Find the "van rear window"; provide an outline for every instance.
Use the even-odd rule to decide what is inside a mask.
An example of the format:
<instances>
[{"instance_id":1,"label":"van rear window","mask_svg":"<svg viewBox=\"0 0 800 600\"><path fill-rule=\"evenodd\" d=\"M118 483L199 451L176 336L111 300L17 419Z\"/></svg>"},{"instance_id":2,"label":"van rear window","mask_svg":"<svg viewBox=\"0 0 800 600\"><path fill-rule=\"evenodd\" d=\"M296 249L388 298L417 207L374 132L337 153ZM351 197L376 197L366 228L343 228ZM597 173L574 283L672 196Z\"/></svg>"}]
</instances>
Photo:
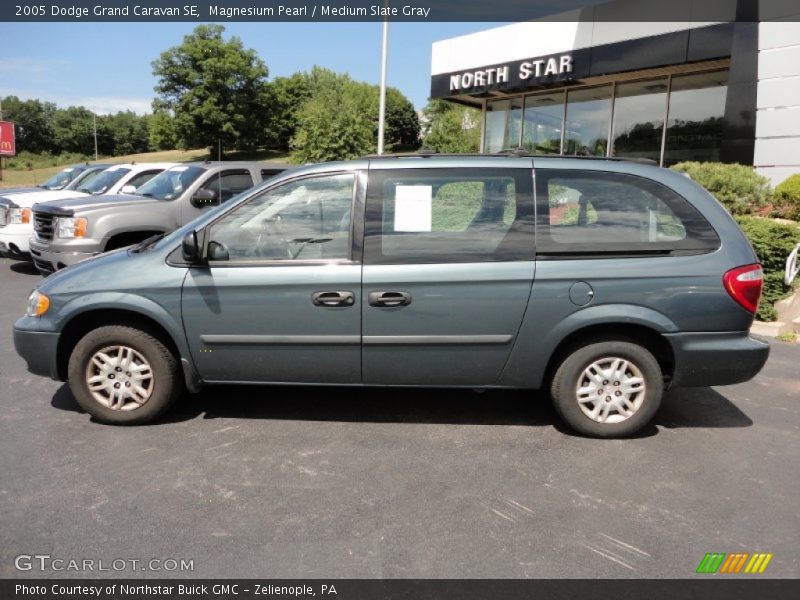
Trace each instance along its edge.
<instances>
[{"instance_id":1,"label":"van rear window","mask_svg":"<svg viewBox=\"0 0 800 600\"><path fill-rule=\"evenodd\" d=\"M596 171L554 170L537 169L537 254L635 254L685 252L706 252L719 247L719 239L712 227L693 206L672 190L652 180L625 174Z\"/></svg>"}]
</instances>

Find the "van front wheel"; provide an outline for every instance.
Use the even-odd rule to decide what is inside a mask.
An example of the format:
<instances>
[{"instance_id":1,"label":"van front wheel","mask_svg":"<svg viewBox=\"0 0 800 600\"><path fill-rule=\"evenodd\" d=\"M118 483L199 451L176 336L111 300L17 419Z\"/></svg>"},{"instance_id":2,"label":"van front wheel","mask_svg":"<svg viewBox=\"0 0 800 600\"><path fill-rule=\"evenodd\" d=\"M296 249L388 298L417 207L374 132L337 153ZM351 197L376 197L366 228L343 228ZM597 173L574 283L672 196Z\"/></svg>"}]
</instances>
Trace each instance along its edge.
<instances>
[{"instance_id":1,"label":"van front wheel","mask_svg":"<svg viewBox=\"0 0 800 600\"><path fill-rule=\"evenodd\" d=\"M551 393L555 408L562 418L576 431L592 437L612 438L629 436L644 427L654 416L660 404L663 392L663 380L661 368L652 354L645 348L635 343L619 341L607 341L590 344L575 350L561 362L552 380Z\"/></svg>"},{"instance_id":2,"label":"van front wheel","mask_svg":"<svg viewBox=\"0 0 800 600\"><path fill-rule=\"evenodd\" d=\"M68 380L70 388L79 405L99 421L111 424L140 424L152 421L165 411L182 392L182 382L179 365L175 356L160 340L145 331L127 326L104 326L91 331L80 340L72 352L68 367Z\"/></svg>"}]
</instances>

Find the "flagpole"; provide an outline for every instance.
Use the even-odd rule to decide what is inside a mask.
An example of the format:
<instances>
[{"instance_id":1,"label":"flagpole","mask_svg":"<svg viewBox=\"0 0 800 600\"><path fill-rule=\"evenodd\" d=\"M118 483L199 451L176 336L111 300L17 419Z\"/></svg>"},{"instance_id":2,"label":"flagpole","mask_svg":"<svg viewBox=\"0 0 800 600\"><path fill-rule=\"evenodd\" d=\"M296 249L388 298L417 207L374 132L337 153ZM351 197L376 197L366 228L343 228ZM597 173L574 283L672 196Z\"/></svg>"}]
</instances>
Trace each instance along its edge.
<instances>
[{"instance_id":1,"label":"flagpole","mask_svg":"<svg viewBox=\"0 0 800 600\"><path fill-rule=\"evenodd\" d=\"M382 59L380 89L379 112L378 141L377 152L381 156L384 152L384 141L386 108L386 94L387 74L388 52L388 17L384 17L382 32Z\"/></svg>"}]
</instances>

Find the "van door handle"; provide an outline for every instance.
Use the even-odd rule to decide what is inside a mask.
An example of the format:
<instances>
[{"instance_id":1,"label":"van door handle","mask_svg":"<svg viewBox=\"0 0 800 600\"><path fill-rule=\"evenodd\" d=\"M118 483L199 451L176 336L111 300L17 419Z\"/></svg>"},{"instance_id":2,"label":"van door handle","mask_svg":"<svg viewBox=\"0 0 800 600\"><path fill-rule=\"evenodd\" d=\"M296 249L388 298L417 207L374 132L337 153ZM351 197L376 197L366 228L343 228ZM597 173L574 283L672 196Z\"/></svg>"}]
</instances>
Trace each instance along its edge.
<instances>
[{"instance_id":1,"label":"van door handle","mask_svg":"<svg viewBox=\"0 0 800 600\"><path fill-rule=\"evenodd\" d=\"M348 307L354 305L355 301L355 296L353 292L347 291L327 291L323 292L316 292L312 294L312 303L317 306L328 307Z\"/></svg>"},{"instance_id":2,"label":"van door handle","mask_svg":"<svg viewBox=\"0 0 800 600\"><path fill-rule=\"evenodd\" d=\"M368 300L370 306L381 307L392 307L407 306L411 304L412 300L411 294L407 292L397 291L374 291L369 293Z\"/></svg>"}]
</instances>

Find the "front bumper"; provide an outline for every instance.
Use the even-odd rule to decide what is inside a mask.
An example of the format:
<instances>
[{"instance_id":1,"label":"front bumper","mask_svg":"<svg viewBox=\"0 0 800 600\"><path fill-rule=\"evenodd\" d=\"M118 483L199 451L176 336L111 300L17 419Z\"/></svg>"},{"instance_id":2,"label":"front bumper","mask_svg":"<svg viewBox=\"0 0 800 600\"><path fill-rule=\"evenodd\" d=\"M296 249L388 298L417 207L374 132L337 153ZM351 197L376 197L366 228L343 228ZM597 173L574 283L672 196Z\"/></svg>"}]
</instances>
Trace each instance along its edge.
<instances>
[{"instance_id":1,"label":"front bumper","mask_svg":"<svg viewBox=\"0 0 800 600\"><path fill-rule=\"evenodd\" d=\"M764 366L769 356L770 348L767 342L751 337L747 331L741 332L665 334L672 346L675 360L675 365L672 386L690 387L695 386L730 385L747 381L756 376Z\"/></svg>"},{"instance_id":2,"label":"front bumper","mask_svg":"<svg viewBox=\"0 0 800 600\"><path fill-rule=\"evenodd\" d=\"M20 257L29 255L29 239L32 233L28 228L20 231L14 231L14 229L21 228L17 225L10 225L0 229L0 253L6 254L13 257Z\"/></svg>"},{"instance_id":3,"label":"front bumper","mask_svg":"<svg viewBox=\"0 0 800 600\"><path fill-rule=\"evenodd\" d=\"M14 344L16 351L25 361L30 372L34 374L49 377L56 380L60 380L57 364L57 352L59 337L59 333L39 331L35 329L38 319L34 317L23 317L15 323L13 333Z\"/></svg>"},{"instance_id":4,"label":"front bumper","mask_svg":"<svg viewBox=\"0 0 800 600\"><path fill-rule=\"evenodd\" d=\"M94 249L100 247L100 243L95 243L94 240L81 240L81 245L68 243L62 244L50 242L44 243L39 241L35 238L29 238L29 250L33 261L39 271L46 275L97 255L100 251Z\"/></svg>"}]
</instances>

